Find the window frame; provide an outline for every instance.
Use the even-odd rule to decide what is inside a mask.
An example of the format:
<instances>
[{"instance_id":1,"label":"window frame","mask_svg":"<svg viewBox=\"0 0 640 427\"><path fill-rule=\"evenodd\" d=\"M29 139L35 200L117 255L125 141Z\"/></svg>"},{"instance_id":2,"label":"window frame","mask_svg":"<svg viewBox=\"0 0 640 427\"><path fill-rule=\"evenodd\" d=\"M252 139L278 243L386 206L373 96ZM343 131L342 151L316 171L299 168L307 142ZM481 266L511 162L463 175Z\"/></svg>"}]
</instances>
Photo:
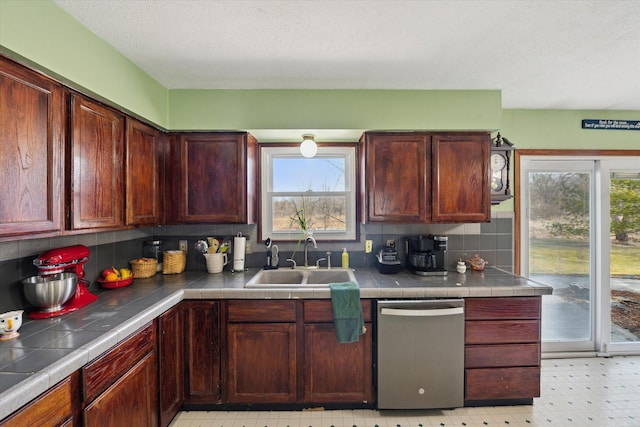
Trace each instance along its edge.
<instances>
[{"instance_id":1,"label":"window frame","mask_svg":"<svg viewBox=\"0 0 640 427\"><path fill-rule=\"evenodd\" d=\"M268 238L278 241L298 241L301 237L299 232L273 232L273 219L270 209L274 197L283 196L299 196L303 195L318 196L333 194L345 195L346 201L345 206L346 232L331 232L319 230L313 230L314 239L318 241L355 241L359 238L358 209L358 169L359 165L357 145L352 143L326 143L318 146L318 152L314 158L321 158L327 156L345 158L345 190L338 192L320 192L316 191L304 192L273 192L273 183L272 168L274 157L284 157L304 159L299 150L299 145L270 143L260 144L260 173L259 204L260 220L258 226L258 237L262 242Z\"/></svg>"}]
</instances>

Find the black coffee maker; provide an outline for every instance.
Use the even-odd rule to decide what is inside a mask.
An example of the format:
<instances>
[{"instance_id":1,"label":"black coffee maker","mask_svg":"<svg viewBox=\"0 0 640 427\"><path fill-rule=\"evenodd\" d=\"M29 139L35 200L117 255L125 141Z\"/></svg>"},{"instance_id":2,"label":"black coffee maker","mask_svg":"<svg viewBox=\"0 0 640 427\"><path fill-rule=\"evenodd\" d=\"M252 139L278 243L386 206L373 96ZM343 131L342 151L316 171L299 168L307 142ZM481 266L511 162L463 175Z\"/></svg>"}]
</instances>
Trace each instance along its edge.
<instances>
[{"instance_id":1,"label":"black coffee maker","mask_svg":"<svg viewBox=\"0 0 640 427\"><path fill-rule=\"evenodd\" d=\"M408 245L407 262L407 267L417 275L448 275L444 265L444 256L447 249L448 237L440 235L428 235L424 236L420 235L416 237L409 237L407 240Z\"/></svg>"}]
</instances>

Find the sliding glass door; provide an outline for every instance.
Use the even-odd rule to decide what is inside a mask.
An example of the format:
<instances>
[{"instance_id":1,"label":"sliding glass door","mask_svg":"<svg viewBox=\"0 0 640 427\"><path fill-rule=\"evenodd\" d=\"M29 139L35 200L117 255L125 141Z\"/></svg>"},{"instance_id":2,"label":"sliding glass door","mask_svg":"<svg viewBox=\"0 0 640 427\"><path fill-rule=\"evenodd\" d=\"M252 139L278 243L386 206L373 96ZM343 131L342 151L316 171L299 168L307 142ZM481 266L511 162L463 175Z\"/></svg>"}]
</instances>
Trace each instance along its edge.
<instances>
[{"instance_id":1,"label":"sliding glass door","mask_svg":"<svg viewBox=\"0 0 640 427\"><path fill-rule=\"evenodd\" d=\"M610 319L609 323L603 325L603 335L609 338L602 343L606 352L632 352L640 350L640 162L635 159L602 160L601 172L608 180L608 184L603 190L604 199L603 208L608 215L608 221L603 232L608 238L603 258L609 269L602 272L607 276L603 281L609 283L609 289L603 301L604 316Z\"/></svg>"},{"instance_id":2,"label":"sliding glass door","mask_svg":"<svg viewBox=\"0 0 640 427\"><path fill-rule=\"evenodd\" d=\"M540 156L522 156L520 164L520 256L521 274L553 287L553 295L543 296L542 319L543 353L583 352L614 353L640 353L640 159L636 157L575 158Z\"/></svg>"},{"instance_id":3,"label":"sliding glass door","mask_svg":"<svg viewBox=\"0 0 640 427\"><path fill-rule=\"evenodd\" d=\"M595 351L594 316L594 292L595 288L593 255L594 227L594 205L593 200L595 167L593 162L542 161L529 160L523 163L522 168L527 170L522 182L526 182L520 199L526 204L522 224L522 236L526 236L526 244L521 252L521 264L522 274L554 288L553 295L543 296L542 335L544 351Z\"/></svg>"}]
</instances>

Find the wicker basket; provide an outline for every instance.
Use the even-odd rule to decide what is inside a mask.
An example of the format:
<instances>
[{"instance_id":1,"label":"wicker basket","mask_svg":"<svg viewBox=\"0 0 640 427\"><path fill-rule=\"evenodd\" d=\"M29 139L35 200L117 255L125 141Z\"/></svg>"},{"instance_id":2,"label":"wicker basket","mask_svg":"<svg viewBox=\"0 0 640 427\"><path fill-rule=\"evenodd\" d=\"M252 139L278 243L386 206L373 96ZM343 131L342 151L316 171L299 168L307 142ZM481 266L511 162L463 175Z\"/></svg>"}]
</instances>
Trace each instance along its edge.
<instances>
[{"instance_id":1,"label":"wicker basket","mask_svg":"<svg viewBox=\"0 0 640 427\"><path fill-rule=\"evenodd\" d=\"M186 253L182 251L172 250L174 251L164 251L163 259L162 274L177 274L181 273L185 270L186 264Z\"/></svg>"},{"instance_id":2,"label":"wicker basket","mask_svg":"<svg viewBox=\"0 0 640 427\"><path fill-rule=\"evenodd\" d=\"M139 258L130 261L132 271L134 278L139 278L139 279L152 277L156 274L157 268L157 260L153 258Z\"/></svg>"}]
</instances>

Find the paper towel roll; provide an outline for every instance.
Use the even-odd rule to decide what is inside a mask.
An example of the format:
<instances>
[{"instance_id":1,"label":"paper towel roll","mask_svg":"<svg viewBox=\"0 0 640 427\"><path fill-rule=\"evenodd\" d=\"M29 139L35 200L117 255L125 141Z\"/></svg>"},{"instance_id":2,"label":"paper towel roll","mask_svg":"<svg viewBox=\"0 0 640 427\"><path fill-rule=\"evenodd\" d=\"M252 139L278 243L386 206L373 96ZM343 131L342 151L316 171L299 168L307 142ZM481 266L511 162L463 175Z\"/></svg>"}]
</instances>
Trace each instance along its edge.
<instances>
[{"instance_id":1,"label":"paper towel roll","mask_svg":"<svg viewBox=\"0 0 640 427\"><path fill-rule=\"evenodd\" d=\"M233 271L240 271L244 270L245 259L246 237L242 237L242 233L238 233L238 237L234 237L233 258Z\"/></svg>"}]
</instances>

